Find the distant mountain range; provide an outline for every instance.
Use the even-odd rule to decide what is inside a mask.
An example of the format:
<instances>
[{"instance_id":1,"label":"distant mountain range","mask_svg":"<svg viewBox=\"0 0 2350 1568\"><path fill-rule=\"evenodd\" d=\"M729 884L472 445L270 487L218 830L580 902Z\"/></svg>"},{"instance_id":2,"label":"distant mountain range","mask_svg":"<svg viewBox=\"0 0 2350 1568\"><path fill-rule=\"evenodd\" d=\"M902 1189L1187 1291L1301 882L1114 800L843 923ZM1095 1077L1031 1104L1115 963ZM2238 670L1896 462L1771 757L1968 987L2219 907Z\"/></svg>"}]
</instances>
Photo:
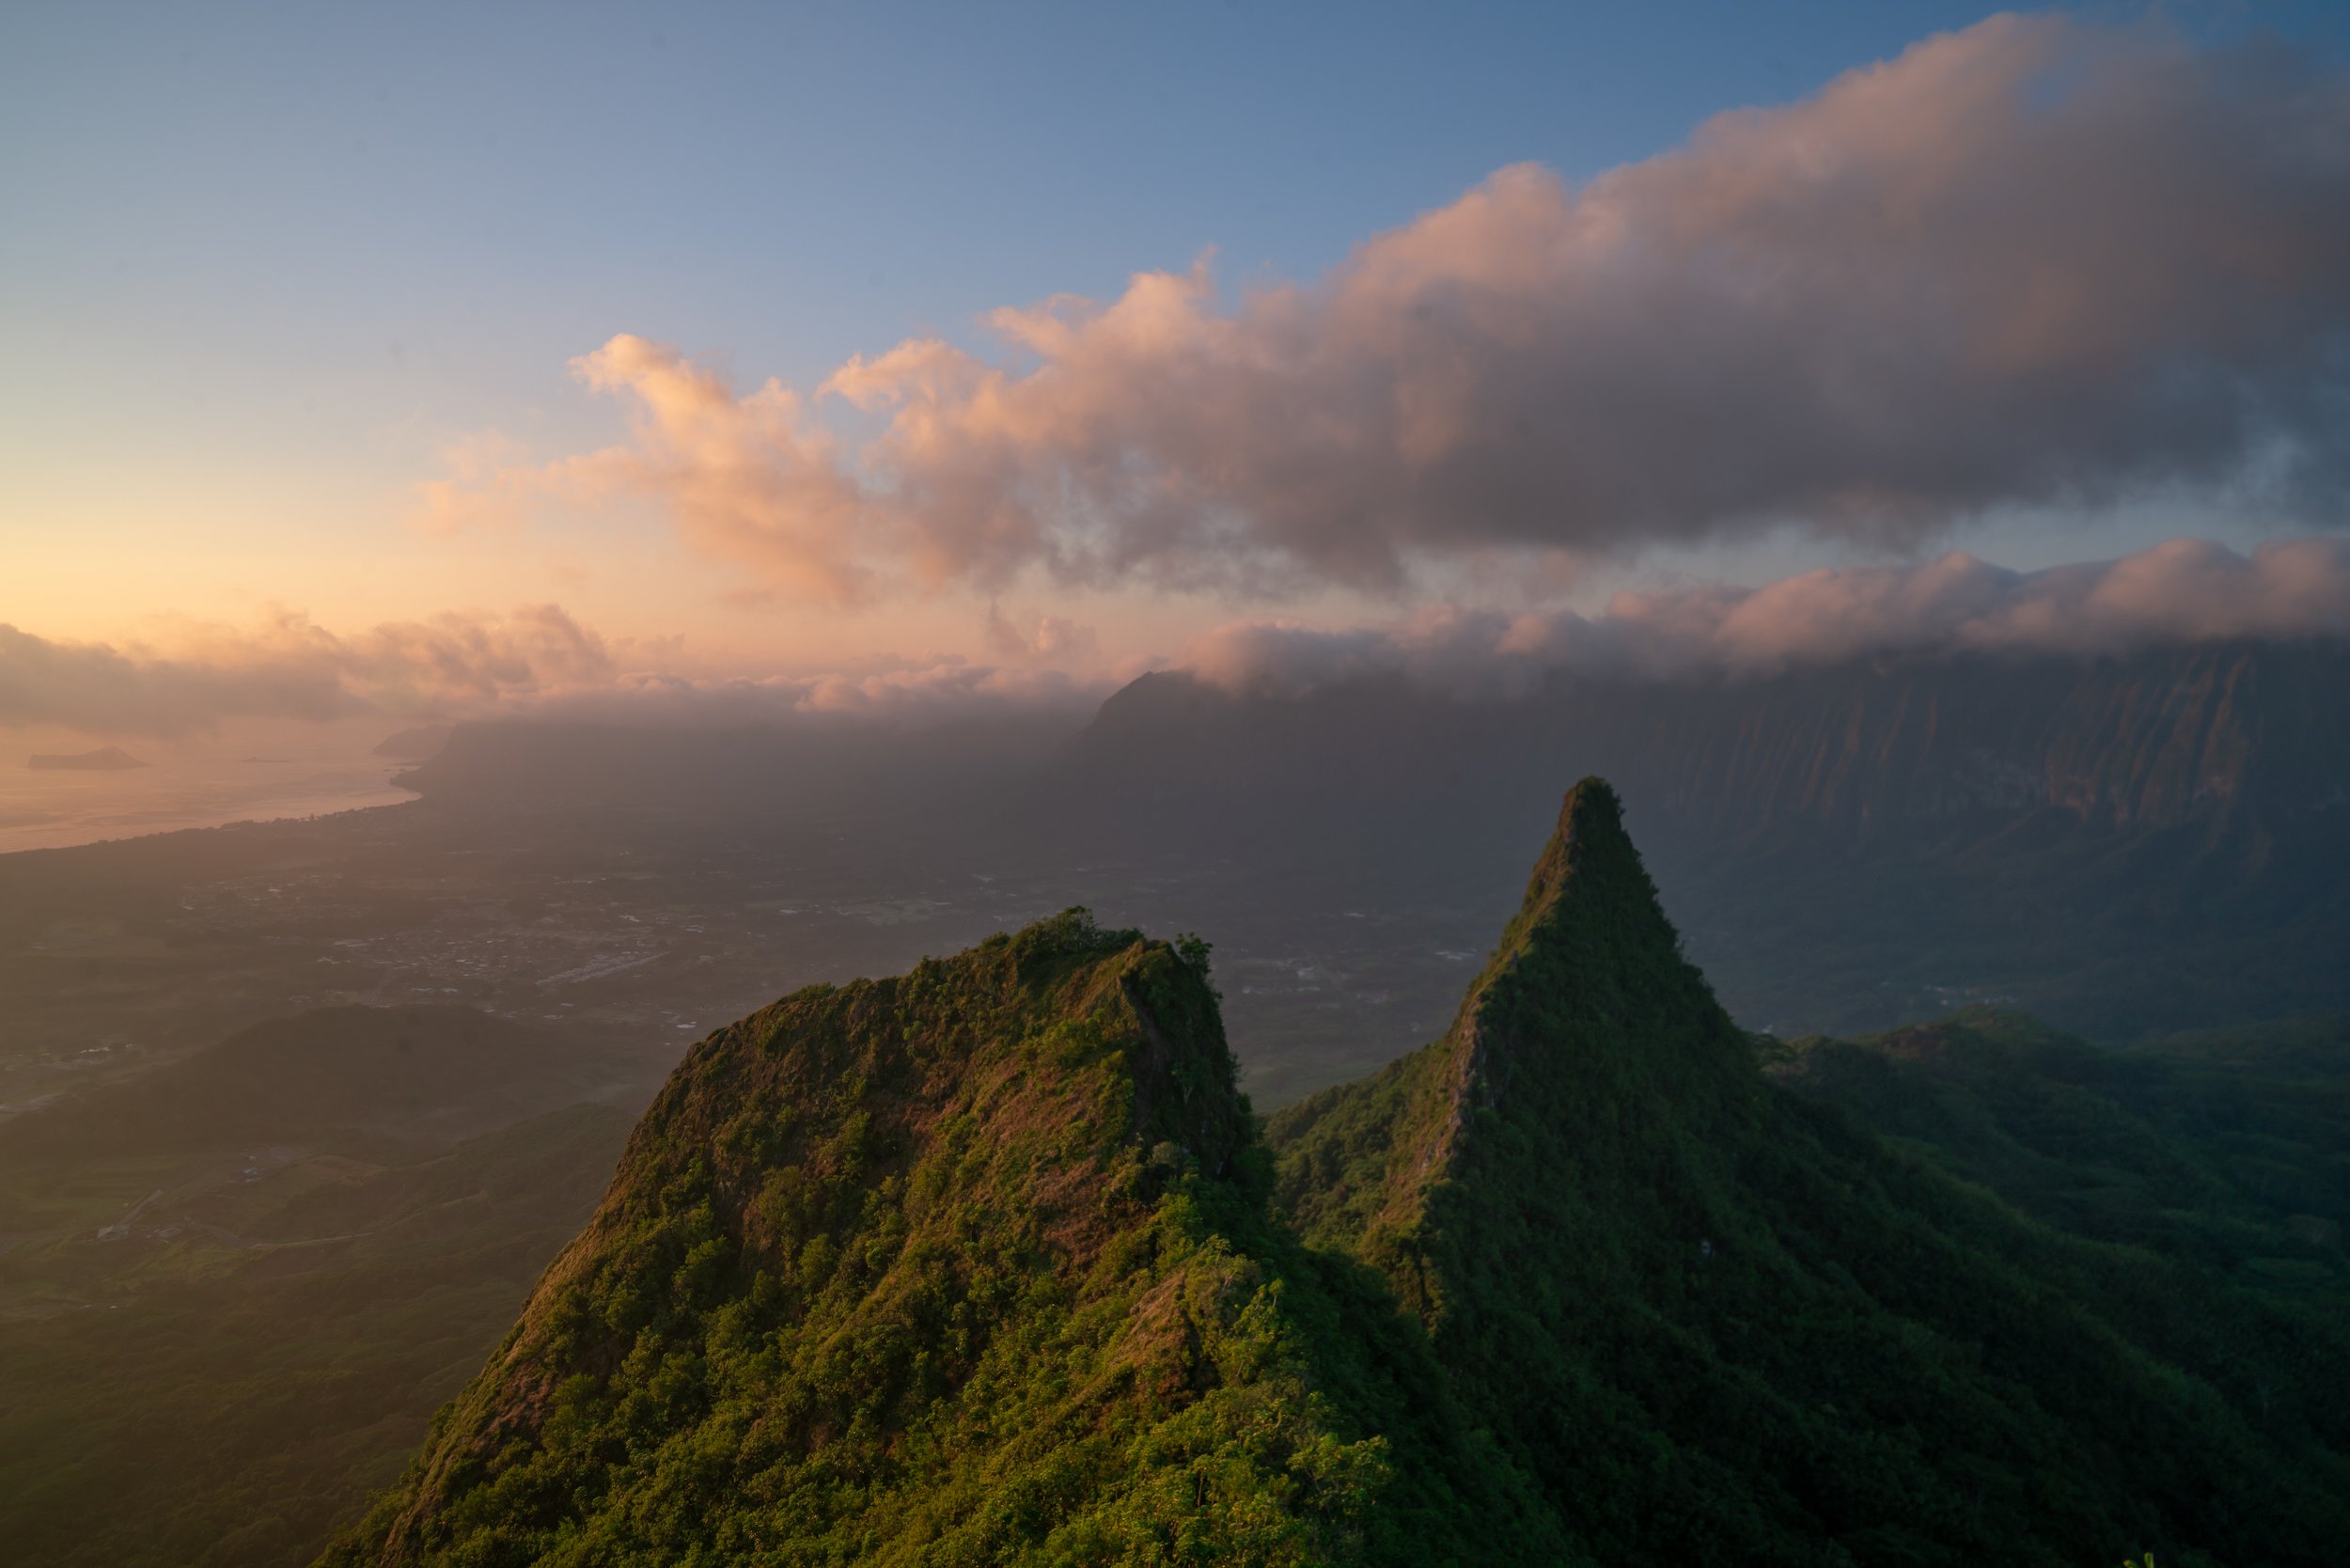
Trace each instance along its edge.
<instances>
[{"instance_id":1,"label":"distant mountain range","mask_svg":"<svg viewBox=\"0 0 2350 1568\"><path fill-rule=\"evenodd\" d=\"M1736 681L1562 680L1538 695L1508 702L1445 699L1390 679L1358 681L1300 698L1233 696L1179 672L1144 676L1109 698L1078 743L1077 765L1089 778L1157 798L1270 788L1322 797L1429 797L1508 789L1528 789L1570 757L1602 764L1647 807L1727 839L1780 829L1827 827L1862 841L1904 839L1961 847L2004 835L2029 817L2108 832L2196 828L2212 838L2273 835L2350 823L2350 647L2235 643L2152 650L2118 659L1943 655L1888 658Z\"/></svg>"},{"instance_id":2,"label":"distant mountain range","mask_svg":"<svg viewBox=\"0 0 2350 1568\"><path fill-rule=\"evenodd\" d=\"M1302 869L1374 865L1388 887L1457 891L1465 879L1501 877L1556 777L1603 771L1636 802L1661 883L1688 917L1690 941L1743 1019L1785 1030L1879 1028L1970 1000L2008 1000L2091 1034L2121 1038L2350 1005L2350 646L2245 644L2155 649L2115 659L1941 655L1843 665L1740 682L1567 681L1512 703L1450 700L1391 680L1354 682L1300 698L1232 695L1176 673L1145 677L1111 698L1074 745L1057 813L1111 816L1129 833L1196 844L1214 838Z\"/></svg>"},{"instance_id":3,"label":"distant mountain range","mask_svg":"<svg viewBox=\"0 0 2350 1568\"><path fill-rule=\"evenodd\" d=\"M1691 946L1743 1022L1784 1033L1871 1031L1978 1002L2013 1004L2092 1038L2123 1039L2350 1007L2350 644L2323 642L2181 645L2110 658L1944 654L1882 658L1740 680L1563 679L1509 702L1450 698L1389 676L1340 682L1302 696L1232 694L1179 672L1147 675L1116 693L1080 728L1053 717L911 731L812 721L727 730L469 724L403 782L449 809L655 810L722 840L792 824L833 823L844 841L917 842L948 871L981 854L1027 865L1252 869L1231 898L1315 908L1433 909L1481 926L1561 778L1600 772L1622 782Z\"/></svg>"},{"instance_id":4,"label":"distant mountain range","mask_svg":"<svg viewBox=\"0 0 2350 1568\"><path fill-rule=\"evenodd\" d=\"M2044 1088L1992 1119L2050 1166L2088 1176L2107 1141L2161 1123L2165 1070L2111 1070L2074 1144L2044 1123L2082 1048L1962 1021L1939 1042L1850 1046L1882 1071L1740 1031L1684 955L1606 785L1589 779L1570 794L1516 912L1443 1038L1369 1079L1323 1092L1258 1127L1237 1089L1202 942L1101 929L1079 909L893 979L807 988L700 1043L638 1124L605 1200L401 1482L326 1558L331 1564L582 1561L901 1562L2095 1564L2151 1550L2158 1560L2330 1565L2350 1535L2350 1353L2337 1215L2263 1221L2274 1205L2339 1208L2331 1110L2250 1112L2295 1188L2240 1194L2240 1241L2286 1273L2215 1268L2189 1245L2134 1246L2017 1210L1869 1130L1863 1109L1928 1100L1965 1121L1969 1065L1899 1088L1909 1067L2003 1050ZM2195 1140L2180 1191L2231 1191L2226 1134ZM2291 1058L2336 1111L2341 1063L2324 1043Z\"/></svg>"}]
</instances>

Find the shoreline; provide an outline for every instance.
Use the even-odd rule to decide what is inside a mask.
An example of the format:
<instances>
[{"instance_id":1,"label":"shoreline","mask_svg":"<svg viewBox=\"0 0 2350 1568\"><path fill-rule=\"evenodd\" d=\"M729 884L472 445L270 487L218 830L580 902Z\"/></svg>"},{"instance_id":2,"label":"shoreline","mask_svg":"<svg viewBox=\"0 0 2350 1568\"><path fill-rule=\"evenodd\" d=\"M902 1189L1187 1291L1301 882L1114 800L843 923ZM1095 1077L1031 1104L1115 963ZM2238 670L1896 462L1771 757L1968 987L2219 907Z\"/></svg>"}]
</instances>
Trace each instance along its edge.
<instances>
[{"instance_id":1,"label":"shoreline","mask_svg":"<svg viewBox=\"0 0 2350 1568\"><path fill-rule=\"evenodd\" d=\"M19 856L128 844L185 834L273 826L291 823L307 823L412 805L422 799L422 792L401 787L394 797L321 805L322 808L281 810L265 815L242 815L212 820L194 820L114 832L96 831L87 836L67 836L59 841L17 842L17 832L0 824L0 861Z\"/></svg>"}]
</instances>

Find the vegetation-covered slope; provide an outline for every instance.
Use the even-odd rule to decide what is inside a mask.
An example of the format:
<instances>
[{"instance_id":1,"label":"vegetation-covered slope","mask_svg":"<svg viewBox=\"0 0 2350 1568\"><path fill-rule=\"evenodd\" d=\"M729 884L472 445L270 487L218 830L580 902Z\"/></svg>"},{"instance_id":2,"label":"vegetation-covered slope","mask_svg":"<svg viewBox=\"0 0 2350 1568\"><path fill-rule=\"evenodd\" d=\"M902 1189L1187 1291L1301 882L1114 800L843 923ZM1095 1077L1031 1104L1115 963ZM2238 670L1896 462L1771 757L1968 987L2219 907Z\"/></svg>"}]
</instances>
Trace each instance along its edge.
<instances>
[{"instance_id":1,"label":"vegetation-covered slope","mask_svg":"<svg viewBox=\"0 0 2350 1568\"><path fill-rule=\"evenodd\" d=\"M2350 1380L2350 1344L2321 1322L2283 1315L2150 1254L2060 1239L1882 1144L1843 1117L1777 1089L1677 946L1606 786L1589 780L1574 792L1518 914L1448 1037L1365 1083L1327 1091L1274 1120L1281 1202L1313 1242L1349 1249L1386 1273L1429 1325L1440 1361L1587 1551L1606 1561L2079 1563L2152 1546L2168 1560L2278 1563L2330 1560L2349 1529L2350 1432L2330 1397Z\"/></svg>"},{"instance_id":2,"label":"vegetation-covered slope","mask_svg":"<svg viewBox=\"0 0 2350 1568\"><path fill-rule=\"evenodd\" d=\"M2087 1237L2145 1247L2263 1293L2337 1311L2350 1306L2350 1259L2342 1241L2350 1217L2350 1019L2318 1019L2181 1036L2126 1049L2091 1045L2011 1011L1985 1008L1859 1041L1807 1038L1774 1053L1770 1073L1796 1092L1843 1105L1886 1137L1906 1145L2044 1222Z\"/></svg>"},{"instance_id":3,"label":"vegetation-covered slope","mask_svg":"<svg viewBox=\"0 0 2350 1568\"><path fill-rule=\"evenodd\" d=\"M697 1045L641 1123L596 1219L554 1266L493 1363L446 1415L408 1480L334 1553L333 1562L1313 1562L1361 1559L1508 1560L1558 1555L1539 1513L1460 1429L1423 1341L1360 1270L1307 1252L1266 1221L1264 1164L1202 972L1204 953L1099 929L1075 911L903 977L800 992Z\"/></svg>"},{"instance_id":4,"label":"vegetation-covered slope","mask_svg":"<svg viewBox=\"0 0 2350 1568\"><path fill-rule=\"evenodd\" d=\"M2244 1289L2186 1259L2060 1232L1778 1081L1684 959L1605 784L1574 791L1518 914L1445 1038L1377 1076L1284 1111L1261 1147L1226 1049L1201 948L1099 930L1078 910L897 979L805 990L697 1045L639 1126L605 1201L398 1488L329 1555L334 1564L1568 1562L2087 1564L2151 1549L2174 1565L2330 1563L2350 1535L2350 1341L2324 1312Z\"/></svg>"}]
</instances>

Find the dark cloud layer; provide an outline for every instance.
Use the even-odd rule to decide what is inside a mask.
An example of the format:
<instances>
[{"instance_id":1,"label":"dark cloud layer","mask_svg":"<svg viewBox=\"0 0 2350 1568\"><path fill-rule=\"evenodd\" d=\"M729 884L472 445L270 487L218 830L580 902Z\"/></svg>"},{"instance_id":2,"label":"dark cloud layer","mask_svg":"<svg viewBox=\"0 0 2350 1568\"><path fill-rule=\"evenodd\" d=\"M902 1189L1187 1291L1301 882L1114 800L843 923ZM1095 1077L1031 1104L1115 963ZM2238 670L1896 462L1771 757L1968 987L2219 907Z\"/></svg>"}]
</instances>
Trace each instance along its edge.
<instances>
[{"instance_id":1,"label":"dark cloud layer","mask_svg":"<svg viewBox=\"0 0 2350 1568\"><path fill-rule=\"evenodd\" d=\"M2110 561L2016 573L1957 552L1917 566L1812 571L1757 588L1713 586L1668 592L1618 595L1600 616L1434 609L1394 626L1330 631L1262 622L1238 622L1203 635L1183 651L1180 666L1227 690L1292 696L1362 677L1401 674L1420 686L1456 696L1491 698L1523 695L1563 670L1617 678L1740 677L1889 652L1991 651L2117 654L2150 646L2223 640L2350 637L2350 543L2326 539L2269 543L2246 556L2206 541L2178 540Z\"/></svg>"},{"instance_id":2,"label":"dark cloud layer","mask_svg":"<svg viewBox=\"0 0 2350 1568\"><path fill-rule=\"evenodd\" d=\"M1506 168L1450 205L1370 241L1323 280L1219 303L1206 272L1142 274L1111 305L1066 297L993 316L1015 367L924 340L846 364L818 390L885 419L861 448L837 439L803 396L774 383L745 397L667 348L623 336L578 365L590 385L631 398L639 416L629 447L435 487L433 507L450 519L530 498L651 497L667 508L690 541L791 590L845 601L911 583L1002 585L1038 566L1066 581L1285 588L1319 583L1397 588L1418 567L1531 549L1590 556L1794 522L1825 535L1904 541L1997 506L2092 505L2156 491L2280 506L2331 524L2350 479L2350 89L2341 73L2271 45L2199 51L2163 29L2002 15L1843 76L1803 103L1718 116L1679 149L1572 188L1537 166Z\"/></svg>"}]
</instances>

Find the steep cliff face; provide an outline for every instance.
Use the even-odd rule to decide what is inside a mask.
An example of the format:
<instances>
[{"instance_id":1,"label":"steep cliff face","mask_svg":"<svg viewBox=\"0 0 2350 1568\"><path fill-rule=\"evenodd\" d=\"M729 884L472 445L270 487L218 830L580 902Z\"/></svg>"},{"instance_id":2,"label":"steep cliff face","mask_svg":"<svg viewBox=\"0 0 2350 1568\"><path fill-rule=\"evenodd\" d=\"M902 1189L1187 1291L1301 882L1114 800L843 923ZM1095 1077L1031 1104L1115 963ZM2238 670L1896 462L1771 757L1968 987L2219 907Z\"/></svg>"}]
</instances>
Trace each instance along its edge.
<instances>
[{"instance_id":1,"label":"steep cliff face","mask_svg":"<svg viewBox=\"0 0 2350 1568\"><path fill-rule=\"evenodd\" d=\"M2350 660L2338 648L2223 645L2156 650L2110 660L1980 657L1898 661L1794 675L1735 686L1681 690L1652 705L1627 704L1622 767L1699 818L1738 830L1799 819L1863 832L1925 828L1970 818L2002 818L2051 808L2088 826L2110 830L2173 828L2202 817L2229 824L2249 810L2284 823L2350 802Z\"/></svg>"},{"instance_id":2,"label":"steep cliff face","mask_svg":"<svg viewBox=\"0 0 2350 1568\"><path fill-rule=\"evenodd\" d=\"M1171 794L1228 786L1392 791L1404 795L1444 789L1464 763L1552 780L1565 768L1605 772L1659 809L1728 832L1801 822L1856 832L1938 831L1956 820L2006 819L2049 808L2099 829L2166 828L2253 808L2278 823L2350 810L2350 649L2337 644L2213 644L2151 649L2120 658L1982 655L1882 658L1739 681L1563 681L1535 697L1506 703L1447 702L1387 679L1358 682L1296 699L1229 696L1177 673L1147 677L1107 700L1079 748L1079 766L1105 782Z\"/></svg>"},{"instance_id":3,"label":"steep cliff face","mask_svg":"<svg viewBox=\"0 0 2350 1568\"><path fill-rule=\"evenodd\" d=\"M1794 1031L1863 1032L1941 1012L1964 999L2004 999L2092 1037L2114 1039L2350 1007L2350 885L2333 870L2350 858L2350 648L2338 644L2179 647L2106 660L1968 656L1847 665L1732 683L1571 682L1514 703L1448 701L1395 680L1356 682L1295 699L1229 696L1178 675L1147 677L1109 700L1073 758L1057 826L1102 819L1127 843L1198 844L1281 866L1301 898L1480 909L1521 862L1523 839L1556 809L1555 779L1603 771L1642 804L1643 841L1698 952L1741 1019Z\"/></svg>"},{"instance_id":4,"label":"steep cliff face","mask_svg":"<svg viewBox=\"0 0 2350 1568\"><path fill-rule=\"evenodd\" d=\"M548 1271L509 1340L455 1405L397 1491L329 1557L334 1563L1408 1560L1423 1517L1500 1559L1547 1548L1537 1526L1512 1525L1504 1481L1478 1474L1425 1351L1368 1287L1332 1261L1315 1262L1266 1222L1261 1152L1201 973L1168 945L1096 928L1079 910L898 979L799 992L697 1046L640 1124L596 1218Z\"/></svg>"},{"instance_id":5,"label":"steep cliff face","mask_svg":"<svg viewBox=\"0 0 2350 1568\"><path fill-rule=\"evenodd\" d=\"M1274 1118L1279 1203L1310 1238L1378 1267L1429 1326L1439 1361L1579 1541L1599 1560L2067 1562L2135 1537L2233 1561L2320 1561L2350 1522L2335 1493L2347 1432L2315 1402L2290 1414L2262 1404L2233 1369L2267 1335L2292 1346L2279 1360L2350 1376L2350 1342L2334 1333L2048 1237L1766 1082L1754 1051L1682 955L1606 786L1588 780L1572 793L1518 913L1447 1036L1371 1081L1328 1091ZM2196 1314L2241 1314L2237 1336L2201 1337Z\"/></svg>"}]
</instances>

